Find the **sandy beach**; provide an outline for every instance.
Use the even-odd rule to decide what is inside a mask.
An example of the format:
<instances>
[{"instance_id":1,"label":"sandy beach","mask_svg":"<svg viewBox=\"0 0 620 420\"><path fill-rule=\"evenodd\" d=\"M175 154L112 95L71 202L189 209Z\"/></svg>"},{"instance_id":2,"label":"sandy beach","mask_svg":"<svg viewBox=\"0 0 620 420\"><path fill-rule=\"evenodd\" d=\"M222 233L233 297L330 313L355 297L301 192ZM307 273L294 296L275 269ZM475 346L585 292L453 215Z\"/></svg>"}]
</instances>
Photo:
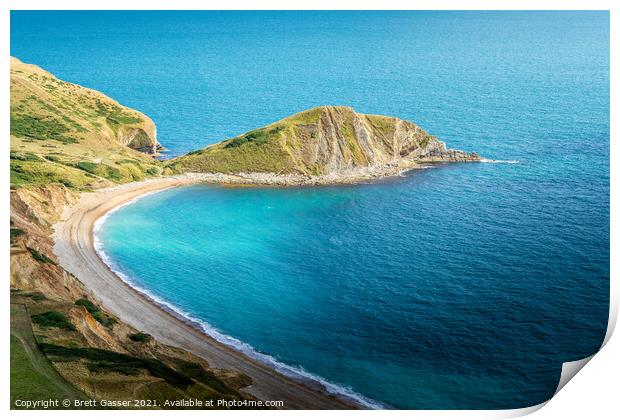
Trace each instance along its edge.
<instances>
[{"instance_id":1,"label":"sandy beach","mask_svg":"<svg viewBox=\"0 0 620 420\"><path fill-rule=\"evenodd\" d=\"M241 371L253 378L253 384L245 390L261 400L282 400L286 409L343 409L360 408L355 402L329 395L320 383L312 381L307 383L290 378L278 372L273 368L219 342L166 310L122 281L101 259L95 250L93 231L95 222L111 210L142 195L169 188L206 181L217 182L223 180L188 175L142 181L82 194L78 203L64 211L63 220L55 225L54 250L62 266L84 283L108 310L137 329L150 334L162 343L183 348L207 360L211 367Z\"/></svg>"}]
</instances>

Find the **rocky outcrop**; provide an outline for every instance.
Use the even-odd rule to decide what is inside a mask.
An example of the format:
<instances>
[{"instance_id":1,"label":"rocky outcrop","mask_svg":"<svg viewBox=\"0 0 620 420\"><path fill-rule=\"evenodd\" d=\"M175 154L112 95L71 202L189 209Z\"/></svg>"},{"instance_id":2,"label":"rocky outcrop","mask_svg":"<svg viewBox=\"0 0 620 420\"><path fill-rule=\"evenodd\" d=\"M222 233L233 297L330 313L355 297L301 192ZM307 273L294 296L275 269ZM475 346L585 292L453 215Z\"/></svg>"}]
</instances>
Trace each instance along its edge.
<instances>
[{"instance_id":1,"label":"rocky outcrop","mask_svg":"<svg viewBox=\"0 0 620 420\"><path fill-rule=\"evenodd\" d=\"M415 167L421 163L480 161L478 154L447 149L445 144L413 123L396 118L376 115L358 114L351 107L323 106L299 113L267 126L170 161L169 168L176 172L226 173L231 174L256 172L282 174L297 174L313 176L328 176L349 175L357 171L362 172L374 171L384 173L381 169L392 168L396 171Z\"/></svg>"},{"instance_id":2,"label":"rocky outcrop","mask_svg":"<svg viewBox=\"0 0 620 420\"><path fill-rule=\"evenodd\" d=\"M119 142L123 145L146 154L157 155L164 148L155 140L154 133L154 125L151 121L147 126L153 124L152 133L154 134L148 134L145 128L139 128L129 127L128 129L124 129L119 132L117 136Z\"/></svg>"}]
</instances>

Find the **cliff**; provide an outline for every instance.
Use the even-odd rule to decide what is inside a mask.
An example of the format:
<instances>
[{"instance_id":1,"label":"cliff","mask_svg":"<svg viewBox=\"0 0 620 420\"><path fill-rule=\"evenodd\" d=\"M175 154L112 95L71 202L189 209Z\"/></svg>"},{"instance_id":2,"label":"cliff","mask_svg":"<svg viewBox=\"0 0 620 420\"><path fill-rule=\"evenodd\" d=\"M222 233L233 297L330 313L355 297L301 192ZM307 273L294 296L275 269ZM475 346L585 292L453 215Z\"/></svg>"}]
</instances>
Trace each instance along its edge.
<instances>
[{"instance_id":1,"label":"cliff","mask_svg":"<svg viewBox=\"0 0 620 420\"><path fill-rule=\"evenodd\" d=\"M156 139L156 130L153 121L141 113L125 107L99 92L60 80L37 66L23 63L11 56L10 69L10 124L11 146L11 185L38 184L42 185L52 182L58 182L70 187L98 187L116 183L142 179L149 175L160 174L159 163L152 157L161 147Z\"/></svg>"},{"instance_id":2,"label":"cliff","mask_svg":"<svg viewBox=\"0 0 620 420\"><path fill-rule=\"evenodd\" d=\"M52 225L59 219L64 207L75 203L79 195L60 184L20 187L11 191L11 257L10 274L11 296L11 399L30 397L34 398L55 396L59 398L78 396L82 398L126 400L139 399L165 399L196 398L204 400L246 400L255 398L241 390L253 382L247 375L229 370L212 369L206 361L182 349L164 344L130 326L108 312L79 280L59 265L53 252ZM40 372L46 368L47 372L43 377ZM22 357L20 364L14 361Z\"/></svg>"},{"instance_id":3,"label":"cliff","mask_svg":"<svg viewBox=\"0 0 620 420\"><path fill-rule=\"evenodd\" d=\"M413 123L396 118L376 115L357 114L351 107L322 106L299 113L262 128L254 130L169 161L167 165L173 172L225 173L229 174L254 172L314 176L326 176L349 175L371 169L391 168L395 171L412 168L422 163L472 161L481 160L476 154L447 149L445 144Z\"/></svg>"}]
</instances>

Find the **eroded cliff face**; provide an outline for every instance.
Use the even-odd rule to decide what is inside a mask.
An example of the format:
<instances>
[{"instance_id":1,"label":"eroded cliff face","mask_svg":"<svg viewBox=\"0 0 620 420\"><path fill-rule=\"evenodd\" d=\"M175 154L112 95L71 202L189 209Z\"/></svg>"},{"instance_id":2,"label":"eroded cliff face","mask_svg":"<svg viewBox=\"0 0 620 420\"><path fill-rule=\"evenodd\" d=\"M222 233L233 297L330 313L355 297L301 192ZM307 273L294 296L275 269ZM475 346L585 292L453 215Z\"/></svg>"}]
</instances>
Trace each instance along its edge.
<instances>
[{"instance_id":1,"label":"eroded cliff face","mask_svg":"<svg viewBox=\"0 0 620 420\"><path fill-rule=\"evenodd\" d=\"M391 164L398 165L409 162L416 163L432 161L459 161L476 160L476 155L454 150L448 150L444 144L413 123L396 118L373 115L358 114L350 107L323 107L308 112L318 116L316 123L298 124L291 133L285 135L283 139L292 152L294 161L299 162L303 168L316 168L320 174L337 173L363 167Z\"/></svg>"},{"instance_id":2,"label":"eroded cliff face","mask_svg":"<svg viewBox=\"0 0 620 420\"><path fill-rule=\"evenodd\" d=\"M60 218L60 213L65 206L73 204L77 199L77 194L71 191L62 185L52 185L45 187L22 188L11 191L10 207L11 211L11 253L10 280L12 289L29 290L36 290L52 298L78 299L84 292L83 288L79 282L59 266L53 255L53 244L50 236L52 232L52 224Z\"/></svg>"},{"instance_id":3,"label":"eroded cliff face","mask_svg":"<svg viewBox=\"0 0 620 420\"><path fill-rule=\"evenodd\" d=\"M262 128L175 159L169 162L169 167L177 171L214 172L230 173L267 172L282 174L332 175L384 166L389 166L405 169L421 163L457 161L479 161L478 155L445 148L445 144L413 123L396 118L374 115L359 114L349 107L323 106L299 113Z\"/></svg>"},{"instance_id":4,"label":"eroded cliff face","mask_svg":"<svg viewBox=\"0 0 620 420\"><path fill-rule=\"evenodd\" d=\"M242 373L210 368L206 361L182 349L161 344L150 336L141 333L106 311L79 280L59 266L53 251L52 226L59 220L64 209L77 201L78 194L62 185L20 187L11 191L11 262L10 269L12 334L21 334L13 329L16 324L22 329L32 330L36 341L33 345L45 354L59 374L89 399L170 399L187 398L241 400L254 398L241 389L251 384L251 379ZM21 341L32 335L22 333Z\"/></svg>"},{"instance_id":5,"label":"eroded cliff face","mask_svg":"<svg viewBox=\"0 0 620 420\"><path fill-rule=\"evenodd\" d=\"M155 155L163 148L155 139L155 127L153 122L149 119L148 124L145 124L145 128L140 128L132 127L120 129L116 135L117 141L123 145L143 153ZM149 134L150 131L153 134Z\"/></svg>"}]
</instances>

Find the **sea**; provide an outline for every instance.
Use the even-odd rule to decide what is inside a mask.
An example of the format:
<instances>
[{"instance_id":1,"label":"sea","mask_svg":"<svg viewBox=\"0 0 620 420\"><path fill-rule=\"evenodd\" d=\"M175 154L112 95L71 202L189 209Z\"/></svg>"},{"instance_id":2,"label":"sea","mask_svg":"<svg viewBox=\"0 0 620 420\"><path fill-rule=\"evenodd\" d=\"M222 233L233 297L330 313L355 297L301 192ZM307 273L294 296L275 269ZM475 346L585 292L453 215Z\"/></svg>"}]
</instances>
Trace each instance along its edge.
<instances>
[{"instance_id":1,"label":"sea","mask_svg":"<svg viewBox=\"0 0 620 420\"><path fill-rule=\"evenodd\" d=\"M319 11L315 12L17 11L11 12L11 54L24 62L37 64L62 79L96 89L151 117L170 158L267 124L294 113L319 105L347 105L359 112L394 116L413 121L454 148L480 153L485 162L431 166L370 184L295 188L228 188L198 184L153 194L114 211L98 226L97 243L103 257L126 281L204 327L207 332L290 375L320 379L331 392L345 394L371 407L411 409L507 409L536 405L554 396L563 363L593 355L603 343L608 321L610 282L610 191L609 12L408 12Z\"/></svg>"}]
</instances>

